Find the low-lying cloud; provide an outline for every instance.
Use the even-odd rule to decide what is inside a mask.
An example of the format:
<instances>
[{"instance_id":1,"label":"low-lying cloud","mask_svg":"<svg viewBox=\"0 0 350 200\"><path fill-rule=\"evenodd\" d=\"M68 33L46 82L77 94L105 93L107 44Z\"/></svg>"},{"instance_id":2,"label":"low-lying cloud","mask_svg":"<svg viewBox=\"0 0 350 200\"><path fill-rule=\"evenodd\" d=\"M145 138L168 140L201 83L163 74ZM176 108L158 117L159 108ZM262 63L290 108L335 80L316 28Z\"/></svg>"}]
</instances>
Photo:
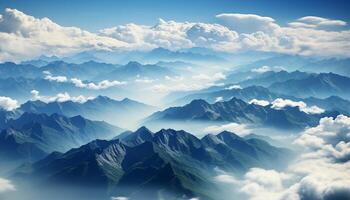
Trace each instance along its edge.
<instances>
[{"instance_id":1,"label":"low-lying cloud","mask_svg":"<svg viewBox=\"0 0 350 200\"><path fill-rule=\"evenodd\" d=\"M82 95L76 96L70 96L69 93L65 92L63 93L59 93L54 96L43 96L39 95L39 91L35 90L31 90L32 100L39 100L46 103L55 102L64 102L69 101L81 103L85 103L87 101L91 99L93 99L93 97L86 97Z\"/></svg>"},{"instance_id":2,"label":"low-lying cloud","mask_svg":"<svg viewBox=\"0 0 350 200\"><path fill-rule=\"evenodd\" d=\"M44 79L51 81L62 83L66 82L71 83L75 86L75 87L88 89L92 90L96 90L109 89L107 88L118 86L128 84L124 81L120 81L114 80L112 81L108 80L104 80L97 83L89 82L87 83L77 78L73 78L69 79L67 77L63 76L53 76L49 71L45 71L44 73L45 75Z\"/></svg>"},{"instance_id":3,"label":"low-lying cloud","mask_svg":"<svg viewBox=\"0 0 350 200\"><path fill-rule=\"evenodd\" d=\"M304 199L313 200L350 199L350 118L344 115L340 115L334 119L330 118L322 118L318 126L307 129L296 139L294 143L303 149L299 154L300 156L293 162L289 166L286 170L280 171L257 168L252 168L244 175L243 179L238 179L232 175L226 173L222 173L213 179L217 182L230 185L231 192L241 195L247 199L261 200L265 199L276 200L300 200Z\"/></svg>"},{"instance_id":4,"label":"low-lying cloud","mask_svg":"<svg viewBox=\"0 0 350 200\"><path fill-rule=\"evenodd\" d=\"M287 99L277 98L270 104L272 104L271 108L275 109L280 110L286 107L297 107L301 110L300 111L310 114L319 114L324 112L325 110L316 106L310 106L312 107L307 106L307 104L302 101L294 101Z\"/></svg>"}]
</instances>

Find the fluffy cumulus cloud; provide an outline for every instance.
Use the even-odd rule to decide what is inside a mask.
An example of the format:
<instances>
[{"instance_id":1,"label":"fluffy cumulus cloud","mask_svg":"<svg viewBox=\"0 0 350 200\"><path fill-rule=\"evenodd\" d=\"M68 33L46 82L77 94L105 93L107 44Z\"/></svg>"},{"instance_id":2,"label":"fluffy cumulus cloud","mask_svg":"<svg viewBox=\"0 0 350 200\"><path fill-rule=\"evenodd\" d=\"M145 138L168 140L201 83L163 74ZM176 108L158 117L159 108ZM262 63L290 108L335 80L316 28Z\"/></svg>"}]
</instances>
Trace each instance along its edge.
<instances>
[{"instance_id":1,"label":"fluffy cumulus cloud","mask_svg":"<svg viewBox=\"0 0 350 200\"><path fill-rule=\"evenodd\" d=\"M49 71L45 71L43 72L45 75L44 79L47 80L57 82L68 82L68 81L67 77L63 76L53 76Z\"/></svg>"},{"instance_id":2,"label":"fluffy cumulus cloud","mask_svg":"<svg viewBox=\"0 0 350 200\"><path fill-rule=\"evenodd\" d=\"M118 40L114 38L101 36L81 29L76 27L64 27L57 24L47 18L40 19L27 15L22 12L15 9L6 8L0 18L0 43L2 44L0 47L0 60L19 60L29 58L36 57L42 54L55 55L63 55L91 49L110 50L117 48L121 48L126 46L126 43Z\"/></svg>"},{"instance_id":3,"label":"fluffy cumulus cloud","mask_svg":"<svg viewBox=\"0 0 350 200\"><path fill-rule=\"evenodd\" d=\"M316 106L310 106L312 107L307 106L307 104L302 101L293 101L288 99L276 98L271 104L271 108L275 109L280 110L286 107L297 107L301 110L300 111L310 114L319 114L324 112L324 109L320 108Z\"/></svg>"},{"instance_id":4,"label":"fluffy cumulus cloud","mask_svg":"<svg viewBox=\"0 0 350 200\"><path fill-rule=\"evenodd\" d=\"M350 30L346 28L346 21L312 16L301 17L285 26L279 25L277 21L271 17L252 14L224 13L216 15L217 23L180 22L160 20L153 26L143 25L131 23L104 29L94 33L86 31L76 27L67 27L61 26L47 18L36 18L15 9L5 9L0 18L0 61L18 61L33 58L43 54L62 56L89 50L121 51L138 50L148 50L159 47L175 50L194 47L203 47L221 51L232 52L239 50L253 50L305 55L316 56L324 56L349 57L350 48L348 44L350 37Z\"/></svg>"},{"instance_id":5,"label":"fluffy cumulus cloud","mask_svg":"<svg viewBox=\"0 0 350 200\"><path fill-rule=\"evenodd\" d=\"M10 191L14 191L15 190L15 186L11 183L12 182L8 180L3 178L0 178L0 194L6 192Z\"/></svg>"},{"instance_id":6,"label":"fluffy cumulus cloud","mask_svg":"<svg viewBox=\"0 0 350 200\"><path fill-rule=\"evenodd\" d=\"M0 109L3 109L7 111L11 111L19 107L19 105L18 101L9 97L1 96L0 97Z\"/></svg>"},{"instance_id":7,"label":"fluffy cumulus cloud","mask_svg":"<svg viewBox=\"0 0 350 200\"><path fill-rule=\"evenodd\" d=\"M243 195L246 199L297 200L308 199L313 200L350 199L350 118L346 116L340 115L334 119L332 118L325 118L321 119L319 125L308 129L303 132L300 137L296 139L294 143L299 146L302 150L299 157L285 170L281 171L253 168L246 173L242 179L238 179L231 175L226 173L222 173L215 178L215 181L220 183L229 184L236 193Z\"/></svg>"},{"instance_id":8,"label":"fluffy cumulus cloud","mask_svg":"<svg viewBox=\"0 0 350 200\"><path fill-rule=\"evenodd\" d=\"M82 95L76 96L70 96L69 93L66 92L62 93L58 93L57 95L53 96L41 96L37 90L31 90L32 100L39 100L47 103L52 102L56 102L54 101L61 102L72 101L74 102L83 103L91 99L93 99L93 97L86 97Z\"/></svg>"}]
</instances>

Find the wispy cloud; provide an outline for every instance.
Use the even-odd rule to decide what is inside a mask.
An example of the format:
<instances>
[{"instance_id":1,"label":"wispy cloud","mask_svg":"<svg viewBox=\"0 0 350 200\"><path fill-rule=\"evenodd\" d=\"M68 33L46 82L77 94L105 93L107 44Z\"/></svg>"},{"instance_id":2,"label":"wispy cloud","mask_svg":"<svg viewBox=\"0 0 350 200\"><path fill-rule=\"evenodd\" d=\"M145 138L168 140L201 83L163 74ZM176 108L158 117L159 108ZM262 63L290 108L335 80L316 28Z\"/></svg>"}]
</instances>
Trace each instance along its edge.
<instances>
[{"instance_id":1,"label":"wispy cloud","mask_svg":"<svg viewBox=\"0 0 350 200\"><path fill-rule=\"evenodd\" d=\"M72 101L74 102L83 103L91 99L93 99L93 97L86 97L82 95L76 96L70 96L69 93L65 92L63 93L59 93L54 96L43 96L39 95L39 91L35 90L32 90L31 92L33 101L34 100L39 100L47 103L52 102L56 102L54 101L61 102Z\"/></svg>"}]
</instances>

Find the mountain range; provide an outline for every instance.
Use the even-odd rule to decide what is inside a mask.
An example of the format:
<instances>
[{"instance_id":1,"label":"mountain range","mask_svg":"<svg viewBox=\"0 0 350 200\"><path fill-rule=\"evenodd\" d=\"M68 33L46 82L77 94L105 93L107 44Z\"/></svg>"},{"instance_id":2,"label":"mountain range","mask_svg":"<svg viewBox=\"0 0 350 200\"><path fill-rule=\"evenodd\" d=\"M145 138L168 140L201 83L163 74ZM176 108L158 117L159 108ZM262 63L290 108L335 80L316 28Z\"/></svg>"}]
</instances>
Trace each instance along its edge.
<instances>
[{"instance_id":1,"label":"mountain range","mask_svg":"<svg viewBox=\"0 0 350 200\"><path fill-rule=\"evenodd\" d=\"M80 147L70 150L65 153L53 153L41 160L30 165L26 165L16 170L14 177L19 181L27 180L35 177L35 182L30 184L44 184L48 186L55 182L74 188L81 198L88 199L94 199L93 195L88 192L92 190L98 193L98 199L108 199L112 196L122 196L132 200L156 199L160 198L167 199L187 199L197 197L204 200L219 199L224 199L220 194L220 189L213 181L213 176L217 173L216 168L240 175L252 167L271 167L277 169L287 163L293 154L287 149L275 147L260 139L245 139L231 132L222 132L216 135L209 134L200 139L184 131L177 131L170 129L163 129L154 133L144 127L140 127L137 131L127 134L120 138L108 141L104 140L96 140ZM62 197L62 193L51 196L58 199ZM80 186L78 191L75 186Z\"/></svg>"},{"instance_id":2,"label":"mountain range","mask_svg":"<svg viewBox=\"0 0 350 200\"><path fill-rule=\"evenodd\" d=\"M238 123L243 123L268 126L285 130L292 129L302 129L308 126L314 126L318 124L320 118L327 116L337 116L339 112L327 112L320 114L308 114L302 111L297 107L286 107L283 109L275 109L270 107L270 105L265 106L250 104L236 98L233 98L228 101L222 101L211 104L201 99L195 100L185 106L168 108L162 111L159 111L146 118L144 123L152 125L152 124L176 122L180 123L189 122L200 122L223 123L233 122Z\"/></svg>"},{"instance_id":3,"label":"mountain range","mask_svg":"<svg viewBox=\"0 0 350 200\"><path fill-rule=\"evenodd\" d=\"M83 103L74 102L72 101L58 102L56 101L48 103L43 102L38 100L36 101L29 101L21 105L17 110L19 112L44 113L50 115L55 113L71 117L73 116L80 115L89 119L96 120L103 120L107 122L118 126L125 127L129 127L133 125L143 118L156 111L156 107L148 105L126 98L120 101L115 100L104 96L96 96L98 97L89 100Z\"/></svg>"},{"instance_id":4,"label":"mountain range","mask_svg":"<svg viewBox=\"0 0 350 200\"><path fill-rule=\"evenodd\" d=\"M5 122L2 122L2 125L0 135L0 157L3 162L1 163L5 165L7 161L10 162L20 163L24 161L35 161L54 151L59 151L64 152L72 148L79 146L96 139L109 139L124 131L122 129L101 121L91 121L80 116L66 117L55 113L51 115L43 114L38 114L26 112L15 118L7 117Z\"/></svg>"}]
</instances>

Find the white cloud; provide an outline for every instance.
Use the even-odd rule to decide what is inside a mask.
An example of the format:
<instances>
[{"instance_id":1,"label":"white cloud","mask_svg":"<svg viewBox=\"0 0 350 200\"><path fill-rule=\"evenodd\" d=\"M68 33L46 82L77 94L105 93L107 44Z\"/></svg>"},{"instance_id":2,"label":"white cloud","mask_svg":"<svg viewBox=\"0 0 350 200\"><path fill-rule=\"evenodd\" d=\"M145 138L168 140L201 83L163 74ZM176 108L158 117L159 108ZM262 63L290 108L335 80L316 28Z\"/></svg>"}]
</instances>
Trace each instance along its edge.
<instances>
[{"instance_id":1,"label":"white cloud","mask_svg":"<svg viewBox=\"0 0 350 200\"><path fill-rule=\"evenodd\" d=\"M270 104L269 101L254 99L253 99L249 101L249 104L259 105L262 106L266 106Z\"/></svg>"},{"instance_id":2,"label":"white cloud","mask_svg":"<svg viewBox=\"0 0 350 200\"><path fill-rule=\"evenodd\" d=\"M115 80L114 81L104 80L96 84L91 82L89 83L85 83L81 80L77 78L72 78L71 81L76 87L89 89L94 90L106 89L112 87L117 86L124 85L127 83L123 81L122 82Z\"/></svg>"},{"instance_id":3,"label":"white cloud","mask_svg":"<svg viewBox=\"0 0 350 200\"><path fill-rule=\"evenodd\" d=\"M263 66L259 68L255 68L250 71L258 73L263 73L267 72L272 71L271 67L267 66Z\"/></svg>"},{"instance_id":4,"label":"white cloud","mask_svg":"<svg viewBox=\"0 0 350 200\"><path fill-rule=\"evenodd\" d=\"M46 18L39 19L25 14L15 9L11 9L7 8L2 14L0 25L0 43L2 44L0 48L0 60L18 60L27 59L40 56L41 54L50 55L63 55L91 49L110 50L117 48L121 48L126 46L126 43L122 42L110 37L99 36L99 35L88 32L75 27L63 27L51 21L50 19Z\"/></svg>"},{"instance_id":5,"label":"white cloud","mask_svg":"<svg viewBox=\"0 0 350 200\"><path fill-rule=\"evenodd\" d=\"M219 73L216 73L212 75L204 74L200 74L192 76L192 79L199 81L207 81L214 82L220 80L226 79L226 76L221 72L217 72Z\"/></svg>"},{"instance_id":6,"label":"white cloud","mask_svg":"<svg viewBox=\"0 0 350 200\"><path fill-rule=\"evenodd\" d=\"M1 108L7 111L11 111L19 107L18 101L11 98L10 97L0 96L0 108Z\"/></svg>"},{"instance_id":7,"label":"white cloud","mask_svg":"<svg viewBox=\"0 0 350 200\"><path fill-rule=\"evenodd\" d=\"M144 83L149 84L147 83L152 83L156 80L152 79L146 77L144 78L136 78L135 81L137 83Z\"/></svg>"},{"instance_id":8,"label":"white cloud","mask_svg":"<svg viewBox=\"0 0 350 200\"><path fill-rule=\"evenodd\" d=\"M215 102L219 102L224 100L222 96L218 97L216 97Z\"/></svg>"},{"instance_id":9,"label":"white cloud","mask_svg":"<svg viewBox=\"0 0 350 200\"><path fill-rule=\"evenodd\" d=\"M229 13L224 13L216 16L220 23L230 28L231 29L241 33L252 33L260 31L267 32L269 33L274 31L274 30L279 28L279 27L275 22L273 18L261 16L253 14L249 14Z\"/></svg>"},{"instance_id":10,"label":"white cloud","mask_svg":"<svg viewBox=\"0 0 350 200\"><path fill-rule=\"evenodd\" d=\"M331 19L314 16L307 16L300 18L295 22L292 22L288 24L293 27L308 28L314 28L322 29L336 27L340 27L345 26L348 24L344 21L340 20L333 20Z\"/></svg>"},{"instance_id":11,"label":"white cloud","mask_svg":"<svg viewBox=\"0 0 350 200\"><path fill-rule=\"evenodd\" d=\"M13 191L15 190L15 186L11 183L12 182L8 180L3 178L0 178L0 193L8 192L9 191Z\"/></svg>"},{"instance_id":12,"label":"white cloud","mask_svg":"<svg viewBox=\"0 0 350 200\"><path fill-rule=\"evenodd\" d=\"M288 99L276 98L272 103L271 108L279 110L283 109L286 107L299 107L300 111L310 114L319 114L324 112L324 109L314 106L308 107L307 104L302 101L293 101Z\"/></svg>"},{"instance_id":13,"label":"white cloud","mask_svg":"<svg viewBox=\"0 0 350 200\"><path fill-rule=\"evenodd\" d=\"M232 85L230 86L225 88L225 90L238 90L243 88L239 85Z\"/></svg>"},{"instance_id":14,"label":"white cloud","mask_svg":"<svg viewBox=\"0 0 350 200\"><path fill-rule=\"evenodd\" d=\"M43 78L46 80L57 82L66 82L68 81L67 77L63 76L53 76L49 71L45 71L43 72L46 76Z\"/></svg>"},{"instance_id":15,"label":"white cloud","mask_svg":"<svg viewBox=\"0 0 350 200\"><path fill-rule=\"evenodd\" d=\"M236 180L234 176L222 173L213 180L218 181L219 179L222 183L231 185L230 190L237 194L244 195L245 199L263 200L264 199L278 200L319 199L337 199L341 196L341 199L350 199L350 193L350 117L339 115L336 119L326 118L321 119L319 125L306 130L295 140L295 144L299 145L302 149L297 159L289 165L287 169L281 172L257 168L252 168L244 175L243 179ZM217 178L225 174L225 178Z\"/></svg>"},{"instance_id":16,"label":"white cloud","mask_svg":"<svg viewBox=\"0 0 350 200\"><path fill-rule=\"evenodd\" d=\"M86 97L82 95L76 96L70 96L69 93L66 92L62 93L58 93L57 95L53 96L43 96L39 95L39 91L35 90L32 90L31 92L33 101L34 100L39 100L47 103L52 102L56 102L54 101L60 102L71 101L81 103L83 103L91 99L94 99L91 97Z\"/></svg>"},{"instance_id":17,"label":"white cloud","mask_svg":"<svg viewBox=\"0 0 350 200\"><path fill-rule=\"evenodd\" d=\"M41 19L33 17L14 9L7 9L3 12L0 24L0 61L17 61L34 58L43 54L63 56L89 50L123 51L136 50L148 50L159 47L175 50L194 47L203 47L226 52L234 52L238 50L252 50L294 54L311 56L344 57L350 57L350 48L348 44L350 37L350 31L346 26L346 21L310 16L304 17L292 22L287 26L280 26L274 18L250 14L228 13L218 14L216 18L219 24L167 21L160 19L156 25L152 26L132 24L121 25L101 30L96 33L89 32L76 27L63 27L46 18Z\"/></svg>"},{"instance_id":18,"label":"white cloud","mask_svg":"<svg viewBox=\"0 0 350 200\"><path fill-rule=\"evenodd\" d=\"M206 133L219 133L225 131L233 132L241 136L243 136L248 134L252 131L251 130L248 126L244 124L233 123L229 123L227 124L219 125L215 125L209 126L203 129L203 132Z\"/></svg>"},{"instance_id":19,"label":"white cloud","mask_svg":"<svg viewBox=\"0 0 350 200\"><path fill-rule=\"evenodd\" d=\"M111 197L111 200L127 200L130 198L124 197Z\"/></svg>"},{"instance_id":20,"label":"white cloud","mask_svg":"<svg viewBox=\"0 0 350 200\"><path fill-rule=\"evenodd\" d=\"M73 78L69 80L67 77L63 76L53 76L49 71L45 71L43 72L46 76L43 78L46 80L62 83L65 82L69 82L73 84L74 84L75 87L84 88L94 90L99 90L117 86L124 85L127 83L123 81L112 80L114 81L105 80L101 81L96 84L92 82L88 83L85 83L81 80L77 78ZM136 79L135 82L150 83L154 81L150 79Z\"/></svg>"}]
</instances>

